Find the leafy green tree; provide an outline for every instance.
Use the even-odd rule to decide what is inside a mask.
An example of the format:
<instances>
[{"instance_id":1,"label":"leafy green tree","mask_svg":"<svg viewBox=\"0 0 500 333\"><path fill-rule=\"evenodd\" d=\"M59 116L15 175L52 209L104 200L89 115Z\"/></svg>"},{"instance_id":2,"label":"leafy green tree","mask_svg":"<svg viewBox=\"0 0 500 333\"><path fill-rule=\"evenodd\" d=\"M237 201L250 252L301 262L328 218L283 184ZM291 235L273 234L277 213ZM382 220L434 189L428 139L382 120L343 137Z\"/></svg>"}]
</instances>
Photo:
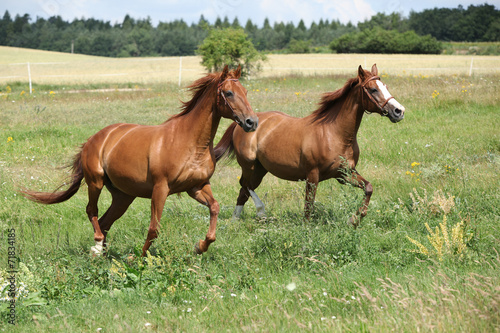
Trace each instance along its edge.
<instances>
[{"instance_id":1,"label":"leafy green tree","mask_svg":"<svg viewBox=\"0 0 500 333\"><path fill-rule=\"evenodd\" d=\"M407 20L403 19L400 13L393 13L388 15L383 13L378 13L369 19L371 20L366 20L362 23L358 23L358 28L361 30L367 29L371 29L377 27L382 28L386 30L397 30L403 32L408 30L408 25Z\"/></svg>"},{"instance_id":2,"label":"leafy green tree","mask_svg":"<svg viewBox=\"0 0 500 333\"><path fill-rule=\"evenodd\" d=\"M3 18L0 21L0 45L8 45L8 41L10 40L13 33L13 22L9 12L5 11Z\"/></svg>"},{"instance_id":3,"label":"leafy green tree","mask_svg":"<svg viewBox=\"0 0 500 333\"><path fill-rule=\"evenodd\" d=\"M366 29L362 31L350 33L342 36L333 41L330 45L331 50L338 53L399 53L422 54L440 54L443 45L430 35L420 36L413 31L408 31L401 33L395 30L385 30L379 27L371 29Z\"/></svg>"},{"instance_id":4,"label":"leafy green tree","mask_svg":"<svg viewBox=\"0 0 500 333\"><path fill-rule=\"evenodd\" d=\"M411 12L409 19L409 27L414 30L417 34L422 35L429 34L441 41L500 41L497 39L490 39L496 35L487 33L494 29L495 24L500 21L500 11L496 9L493 5L484 4L479 6L470 5L466 10L460 5L456 8L437 8L425 10L421 12Z\"/></svg>"},{"instance_id":5,"label":"leafy green tree","mask_svg":"<svg viewBox=\"0 0 500 333\"><path fill-rule=\"evenodd\" d=\"M438 53L439 41L476 41L496 42L500 41L500 11L492 5L485 5L451 8L436 8L417 13L412 11L407 19L398 13L386 14L380 12L356 26L351 23L344 24L337 20L330 21L321 19L307 27L302 19L296 27L292 22L271 22L266 17L261 28L248 19L244 27L248 39L257 51L299 52L320 51L327 45L334 41L332 50L337 52ZM236 17L231 23L227 17L217 19L213 25L201 15L199 21L189 25L181 20L170 22L161 22L155 27L150 19L135 19L126 14L123 21L112 24L108 21L93 19L75 19L71 22L64 21L60 16L54 16L47 19L38 17L33 22L28 14L12 16L6 10L2 18L0 15L0 45L13 46L66 52L70 52L72 41L76 53L106 56L136 57L161 55L166 56L194 55L198 46L202 43L213 28L241 30L241 25ZM489 45L487 53L498 54L496 45Z\"/></svg>"},{"instance_id":6,"label":"leafy green tree","mask_svg":"<svg viewBox=\"0 0 500 333\"><path fill-rule=\"evenodd\" d=\"M261 64L266 58L263 54L259 53L248 38L245 32L241 29L225 28L227 29L214 29L210 31L208 36L199 47L197 51L202 57L202 65L209 71L220 71L227 64L231 68L235 68L240 64L242 68L242 75L248 75L260 70Z\"/></svg>"},{"instance_id":7,"label":"leafy green tree","mask_svg":"<svg viewBox=\"0 0 500 333\"><path fill-rule=\"evenodd\" d=\"M237 17L235 17L231 25L232 28L237 29L242 28Z\"/></svg>"}]
</instances>

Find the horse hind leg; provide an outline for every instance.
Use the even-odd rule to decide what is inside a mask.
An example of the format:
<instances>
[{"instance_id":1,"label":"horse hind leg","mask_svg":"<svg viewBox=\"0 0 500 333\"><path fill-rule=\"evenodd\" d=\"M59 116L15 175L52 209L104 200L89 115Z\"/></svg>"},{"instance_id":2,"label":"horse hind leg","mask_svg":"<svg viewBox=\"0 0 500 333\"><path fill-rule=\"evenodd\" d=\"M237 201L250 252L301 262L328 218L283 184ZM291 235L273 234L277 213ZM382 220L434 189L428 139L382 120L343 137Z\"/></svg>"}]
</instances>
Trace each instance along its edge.
<instances>
[{"instance_id":1,"label":"horse hind leg","mask_svg":"<svg viewBox=\"0 0 500 333\"><path fill-rule=\"evenodd\" d=\"M260 218L265 216L265 206L254 190L259 186L263 178L267 173L263 166L258 163L254 167L250 174L244 170L240 180L241 189L238 197L234 213L233 214L233 219L239 218L243 210L244 205L248 200L251 197L256 207L257 212L257 216Z\"/></svg>"},{"instance_id":2,"label":"horse hind leg","mask_svg":"<svg viewBox=\"0 0 500 333\"><path fill-rule=\"evenodd\" d=\"M108 232L114 222L120 218L124 214L128 208L132 203L134 201L135 197L126 194L115 188L111 186L108 186L108 189L112 195L112 202L110 206L106 212L99 220L99 225L104 236L104 240L103 245L105 247L107 243L106 240Z\"/></svg>"},{"instance_id":3,"label":"horse hind leg","mask_svg":"<svg viewBox=\"0 0 500 333\"><path fill-rule=\"evenodd\" d=\"M236 205L232 217L233 220L238 219L240 218L241 214L243 211L244 206L248 199L250 194L249 193L248 188L244 187L243 186L240 190L239 196L238 196Z\"/></svg>"},{"instance_id":4,"label":"horse hind leg","mask_svg":"<svg viewBox=\"0 0 500 333\"><path fill-rule=\"evenodd\" d=\"M265 216L265 207L263 203L254 191L249 189L249 193L256 207L256 211L257 217L261 218Z\"/></svg>"},{"instance_id":5,"label":"horse hind leg","mask_svg":"<svg viewBox=\"0 0 500 333\"><path fill-rule=\"evenodd\" d=\"M102 254L103 247L104 243L104 235L101 230L98 219L98 201L100 194L102 190L102 182L101 184L93 182L87 182L88 186L88 193L89 201L86 210L89 219L93 227L94 231L94 236L95 246L91 246L91 251L93 255L98 256Z\"/></svg>"}]
</instances>

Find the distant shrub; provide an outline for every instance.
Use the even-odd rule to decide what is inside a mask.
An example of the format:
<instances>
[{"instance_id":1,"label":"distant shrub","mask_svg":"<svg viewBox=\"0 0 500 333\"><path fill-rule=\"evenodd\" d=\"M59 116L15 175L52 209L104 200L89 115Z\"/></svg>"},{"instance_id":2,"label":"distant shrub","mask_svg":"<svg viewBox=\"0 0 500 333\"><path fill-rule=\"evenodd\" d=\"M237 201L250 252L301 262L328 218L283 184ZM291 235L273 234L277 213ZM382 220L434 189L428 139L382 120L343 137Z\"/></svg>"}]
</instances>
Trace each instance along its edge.
<instances>
[{"instance_id":1,"label":"distant shrub","mask_svg":"<svg viewBox=\"0 0 500 333\"><path fill-rule=\"evenodd\" d=\"M338 53L396 53L419 54L439 54L442 49L442 44L430 35L422 36L417 35L414 31L407 31L403 33L393 30L386 30L379 27L370 29L366 29L359 32L355 32L344 35L331 42L330 47L331 50Z\"/></svg>"},{"instance_id":2,"label":"distant shrub","mask_svg":"<svg viewBox=\"0 0 500 333\"><path fill-rule=\"evenodd\" d=\"M254 73L260 70L261 62L267 59L265 55L258 52L246 34L243 29L225 28L227 29L214 29L210 31L208 36L198 48L197 53L202 56L202 64L209 72L220 71L227 64L231 68L235 68L240 64L243 70L242 73L243 76L249 75L250 72Z\"/></svg>"},{"instance_id":3,"label":"distant shrub","mask_svg":"<svg viewBox=\"0 0 500 333\"><path fill-rule=\"evenodd\" d=\"M289 41L288 52L291 53L295 53L293 54L302 53L310 53L310 47L311 41L301 40L297 40L292 38L290 42Z\"/></svg>"}]
</instances>

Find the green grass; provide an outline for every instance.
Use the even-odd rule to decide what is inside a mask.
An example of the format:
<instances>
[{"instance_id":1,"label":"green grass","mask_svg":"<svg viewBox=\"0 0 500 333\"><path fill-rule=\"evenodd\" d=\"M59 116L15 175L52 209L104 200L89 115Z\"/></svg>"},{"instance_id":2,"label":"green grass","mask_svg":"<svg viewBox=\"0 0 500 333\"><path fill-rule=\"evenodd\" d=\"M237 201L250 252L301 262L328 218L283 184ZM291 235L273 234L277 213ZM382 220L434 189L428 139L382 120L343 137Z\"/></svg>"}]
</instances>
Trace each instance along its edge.
<instances>
[{"instance_id":1,"label":"green grass","mask_svg":"<svg viewBox=\"0 0 500 333\"><path fill-rule=\"evenodd\" d=\"M376 115L365 116L359 134L361 155L357 170L373 184L374 192L367 216L356 231L346 221L361 203L362 192L331 180L319 184L314 218L308 222L302 220L305 183L287 182L267 175L257 192L266 204L267 218L257 219L252 202L247 203L241 221L230 220L237 196L239 169L235 162L219 165L211 181L215 197L221 205L216 241L203 256L192 255L195 242L204 237L208 227L208 210L185 195L168 197L159 234L148 259L129 259L143 247L149 222L150 201L138 198L124 216L112 226L109 236L109 255L93 259L88 252L93 244L93 230L86 217L86 187L67 203L40 207L16 194L19 188L51 190L67 175L63 167L87 138L108 124L119 122L159 124L178 111L179 101L189 97L174 84L142 84L144 90L68 93L63 91L83 88L78 84L35 86L35 94L28 97L26 83L1 86L0 109L0 257L3 278L7 277L8 229L15 229L15 250L18 263L17 284L27 289L16 303L16 327L6 322L7 302L1 301L2 320L0 330L9 332L46 331L118 332L123 331L368 331L372 332L401 331L494 331L500 329L499 216L498 176L500 169L498 74L479 76L389 76L382 78L398 101L408 109L404 121L395 125ZM279 110L302 117L314 109L322 93L342 87L348 76L301 77L291 76L244 81L253 110ZM468 237L465 256L448 254L443 261L412 252L415 248L406 235L429 247L425 222L433 228L443 221L443 211L434 212L431 202L437 189L454 197L454 206L447 215L449 228L464 220ZM422 196L427 190L428 199L415 202L410 196L414 188ZM109 193L102 194L100 212L104 212L110 202ZM220 137L230 121L224 120L216 137ZM93 88L107 88L111 86L95 83Z\"/></svg>"}]
</instances>

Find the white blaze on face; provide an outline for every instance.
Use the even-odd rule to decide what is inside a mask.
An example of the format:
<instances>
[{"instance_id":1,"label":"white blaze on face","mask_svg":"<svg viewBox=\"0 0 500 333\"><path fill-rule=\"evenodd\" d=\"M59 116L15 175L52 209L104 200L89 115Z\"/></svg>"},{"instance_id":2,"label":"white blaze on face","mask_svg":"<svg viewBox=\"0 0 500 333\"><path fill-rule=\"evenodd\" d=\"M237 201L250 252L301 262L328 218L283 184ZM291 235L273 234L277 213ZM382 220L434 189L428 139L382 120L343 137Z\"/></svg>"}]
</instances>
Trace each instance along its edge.
<instances>
[{"instance_id":1,"label":"white blaze on face","mask_svg":"<svg viewBox=\"0 0 500 333\"><path fill-rule=\"evenodd\" d=\"M382 94L385 100L390 99L388 98L392 97L388 90L386 85L381 82L380 80L375 80L376 83L379 88L379 90ZM395 108L400 109L404 114L405 109L404 106L403 106L393 98L391 98L387 104L389 104L393 106Z\"/></svg>"}]
</instances>

